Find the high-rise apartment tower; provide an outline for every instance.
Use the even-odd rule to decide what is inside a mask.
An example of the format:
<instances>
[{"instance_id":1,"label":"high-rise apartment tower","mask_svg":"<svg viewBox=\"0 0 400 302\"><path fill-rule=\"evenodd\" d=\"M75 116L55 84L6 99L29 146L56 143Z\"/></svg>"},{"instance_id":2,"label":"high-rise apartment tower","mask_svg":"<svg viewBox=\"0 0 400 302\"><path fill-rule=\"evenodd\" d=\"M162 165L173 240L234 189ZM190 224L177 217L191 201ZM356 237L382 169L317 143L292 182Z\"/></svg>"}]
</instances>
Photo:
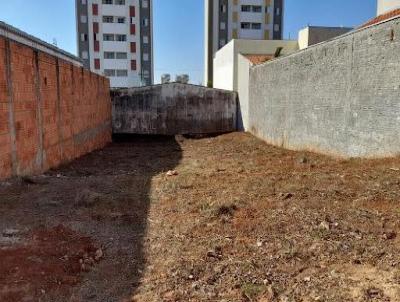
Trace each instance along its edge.
<instances>
[{"instance_id":1,"label":"high-rise apartment tower","mask_svg":"<svg viewBox=\"0 0 400 302\"><path fill-rule=\"evenodd\" d=\"M272 40L278 40L282 39L283 27L283 20L284 0L205 0L205 84L212 84L213 70L213 58L215 53L232 39Z\"/></svg>"},{"instance_id":2,"label":"high-rise apartment tower","mask_svg":"<svg viewBox=\"0 0 400 302\"><path fill-rule=\"evenodd\" d=\"M76 0L76 9L78 40L78 48L79 56L83 60L84 66L92 71L110 77L111 88L119 88L134 87L153 84L154 71L153 64L153 39L152 0Z\"/></svg>"}]
</instances>

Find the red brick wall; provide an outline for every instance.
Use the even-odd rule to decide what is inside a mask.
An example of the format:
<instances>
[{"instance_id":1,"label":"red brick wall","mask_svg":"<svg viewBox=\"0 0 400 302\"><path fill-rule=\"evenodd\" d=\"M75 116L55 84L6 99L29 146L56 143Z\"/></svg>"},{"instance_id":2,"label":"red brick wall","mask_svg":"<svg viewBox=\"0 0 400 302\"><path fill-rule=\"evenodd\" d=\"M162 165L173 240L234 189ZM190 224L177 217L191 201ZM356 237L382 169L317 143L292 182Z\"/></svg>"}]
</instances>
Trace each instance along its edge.
<instances>
[{"instance_id":1,"label":"red brick wall","mask_svg":"<svg viewBox=\"0 0 400 302\"><path fill-rule=\"evenodd\" d=\"M25 175L41 173L49 169L72 160L96 149L101 148L111 141L111 102L109 92L109 81L105 78L90 72L65 61L12 41L8 41L0 37L0 179L18 175Z\"/></svg>"},{"instance_id":2,"label":"red brick wall","mask_svg":"<svg viewBox=\"0 0 400 302\"><path fill-rule=\"evenodd\" d=\"M11 176L12 172L11 159L11 149L9 129L9 124L8 126L9 118L9 110L7 94L6 74L5 57L5 43L4 39L0 39L0 104L0 179Z\"/></svg>"}]
</instances>

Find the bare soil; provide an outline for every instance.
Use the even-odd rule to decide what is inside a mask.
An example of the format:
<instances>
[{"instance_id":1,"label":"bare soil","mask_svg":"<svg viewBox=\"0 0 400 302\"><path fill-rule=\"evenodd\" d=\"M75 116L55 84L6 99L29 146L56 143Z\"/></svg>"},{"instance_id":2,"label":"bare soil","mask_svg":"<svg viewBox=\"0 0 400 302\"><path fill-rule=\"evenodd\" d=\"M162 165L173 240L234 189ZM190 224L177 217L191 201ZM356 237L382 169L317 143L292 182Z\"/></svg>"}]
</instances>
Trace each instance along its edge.
<instances>
[{"instance_id":1,"label":"bare soil","mask_svg":"<svg viewBox=\"0 0 400 302\"><path fill-rule=\"evenodd\" d=\"M248 134L235 133L202 139L147 137L134 137L119 139L102 150L95 152L59 169L40 176L10 180L0 184L0 301L299 301L400 301L400 158L377 160L342 160L305 152L295 152L273 147Z\"/></svg>"}]
</instances>

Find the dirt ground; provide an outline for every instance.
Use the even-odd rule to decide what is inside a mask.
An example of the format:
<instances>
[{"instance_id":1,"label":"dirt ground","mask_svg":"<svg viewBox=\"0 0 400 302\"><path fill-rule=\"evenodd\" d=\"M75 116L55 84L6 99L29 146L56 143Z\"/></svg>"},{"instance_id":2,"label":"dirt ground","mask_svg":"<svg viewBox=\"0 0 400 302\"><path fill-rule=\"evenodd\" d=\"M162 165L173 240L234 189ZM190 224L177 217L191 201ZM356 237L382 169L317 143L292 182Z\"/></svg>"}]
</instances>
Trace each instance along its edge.
<instances>
[{"instance_id":1,"label":"dirt ground","mask_svg":"<svg viewBox=\"0 0 400 302\"><path fill-rule=\"evenodd\" d=\"M270 146L248 134L235 133L204 139L144 137L125 138L57 170L35 177L15 179L0 184L0 301L226 301L400 301L400 158L380 160L340 160L306 152L294 152Z\"/></svg>"}]
</instances>

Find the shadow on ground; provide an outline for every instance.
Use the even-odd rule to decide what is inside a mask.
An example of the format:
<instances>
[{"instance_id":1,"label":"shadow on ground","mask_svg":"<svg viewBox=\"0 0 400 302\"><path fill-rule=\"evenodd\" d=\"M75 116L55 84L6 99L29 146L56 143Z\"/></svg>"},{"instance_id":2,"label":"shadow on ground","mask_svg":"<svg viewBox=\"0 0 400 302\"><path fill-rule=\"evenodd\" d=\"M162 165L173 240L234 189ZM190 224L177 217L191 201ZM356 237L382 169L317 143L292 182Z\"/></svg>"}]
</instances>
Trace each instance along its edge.
<instances>
[{"instance_id":1,"label":"shadow on ground","mask_svg":"<svg viewBox=\"0 0 400 302\"><path fill-rule=\"evenodd\" d=\"M29 290L24 289L23 298L30 298L26 295L40 295L40 301L122 301L132 296L140 283L146 260L143 250L151 204L151 181L154 176L175 168L181 160L182 150L174 137L144 136L116 136L114 142L105 148L83 157L66 166L39 177L32 178L28 181L13 181L7 186L0 186L0 230L8 228L23 230L28 234L38 228L51 228L61 225L77 233L91 238L97 248L101 248L104 253L104 259L82 274L81 280L72 288L61 290L61 285L43 293L39 287ZM0 298L3 290L0 284ZM35 259L40 262L47 259ZM8 278L14 277L10 272ZM29 241L29 235L24 239ZM30 286L28 280L26 286ZM4 276L5 272L0 272Z\"/></svg>"}]
</instances>

